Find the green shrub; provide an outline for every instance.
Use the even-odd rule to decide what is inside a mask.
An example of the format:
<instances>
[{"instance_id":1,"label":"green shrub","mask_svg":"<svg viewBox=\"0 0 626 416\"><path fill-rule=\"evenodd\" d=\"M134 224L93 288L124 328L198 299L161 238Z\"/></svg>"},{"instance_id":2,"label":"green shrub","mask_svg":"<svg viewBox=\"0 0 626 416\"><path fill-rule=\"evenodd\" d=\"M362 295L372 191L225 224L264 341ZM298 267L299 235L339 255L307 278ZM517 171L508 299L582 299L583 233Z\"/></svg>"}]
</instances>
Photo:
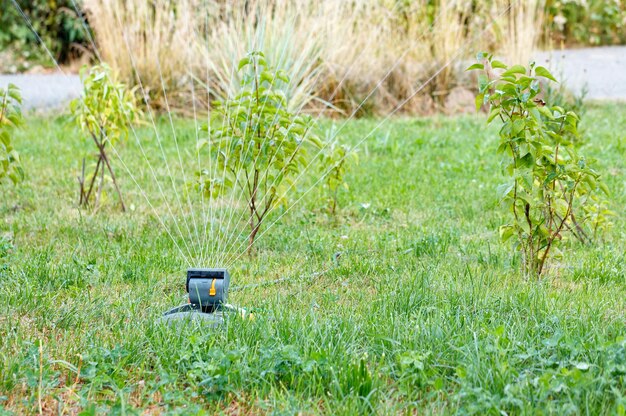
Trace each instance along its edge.
<instances>
[{"instance_id":1,"label":"green shrub","mask_svg":"<svg viewBox=\"0 0 626 416\"><path fill-rule=\"evenodd\" d=\"M22 99L18 88L14 84L9 84L7 89L0 88L0 184L8 177L13 183L17 183L23 179L24 174L20 164L18 152L14 149L12 136L14 129L23 123L23 118L21 112L21 107Z\"/></svg>"},{"instance_id":2,"label":"green shrub","mask_svg":"<svg viewBox=\"0 0 626 416\"><path fill-rule=\"evenodd\" d=\"M539 96L541 89L539 77L556 82L553 76L543 67L532 64L528 68L518 65L509 67L489 55L479 54L479 63L472 65L469 69L484 71L479 78L479 94L477 98L477 108L487 103L490 107L488 123L498 119L501 123L499 145L497 152L504 155L503 170L509 180L498 188L499 197L511 215L510 222L500 227L500 235L503 241L512 240L522 253L524 273L539 276L545 271L546 260L559 254L558 246L568 233L583 241L589 241L589 223L598 223L599 219L591 216L599 214L590 208L600 203L599 190L608 194L608 189L592 166L592 162L580 155L573 143L578 136L578 117L574 112L546 104Z\"/></svg>"},{"instance_id":3,"label":"green shrub","mask_svg":"<svg viewBox=\"0 0 626 416\"><path fill-rule=\"evenodd\" d=\"M107 144L113 144L127 138L130 124L138 120L140 113L136 105L134 94L123 84L116 81L113 73L107 64L89 68L83 67L81 71L81 79L84 86L84 92L82 97L73 101L70 106L73 115L77 125L93 140L98 152L97 160L93 173L85 178L85 160L83 159L82 175L79 179L80 189L79 205L90 205L93 199L97 207L99 203L99 198L103 189L105 172L108 172L120 200L122 211L126 209L107 151ZM95 184L99 176L98 194L94 195Z\"/></svg>"},{"instance_id":4,"label":"green shrub","mask_svg":"<svg viewBox=\"0 0 626 416\"><path fill-rule=\"evenodd\" d=\"M280 88L281 83L288 84L290 78L282 71L272 71L261 52L252 52L239 62L238 70L242 73L241 92L232 99L217 103L214 126L209 132L208 125L203 129L209 133L208 139L200 141L198 151L207 146L211 151L211 157L217 159L217 169L204 169L198 172L198 188L206 197L215 198L225 195L229 191L239 190L244 195L249 213L248 220L250 230L248 246L250 250L263 221L272 208L285 199L285 190L308 164L307 151L310 147L321 148L321 141L311 133L311 118L289 112L287 100Z\"/></svg>"},{"instance_id":5,"label":"green shrub","mask_svg":"<svg viewBox=\"0 0 626 416\"><path fill-rule=\"evenodd\" d=\"M334 134L330 134L326 144L322 153L319 172L320 175L324 175L324 185L328 193L327 197L329 214L334 215L338 206L339 188L349 189L347 182L345 180L345 173L351 163L358 163L357 153L348 146L338 143L334 138Z\"/></svg>"}]
</instances>

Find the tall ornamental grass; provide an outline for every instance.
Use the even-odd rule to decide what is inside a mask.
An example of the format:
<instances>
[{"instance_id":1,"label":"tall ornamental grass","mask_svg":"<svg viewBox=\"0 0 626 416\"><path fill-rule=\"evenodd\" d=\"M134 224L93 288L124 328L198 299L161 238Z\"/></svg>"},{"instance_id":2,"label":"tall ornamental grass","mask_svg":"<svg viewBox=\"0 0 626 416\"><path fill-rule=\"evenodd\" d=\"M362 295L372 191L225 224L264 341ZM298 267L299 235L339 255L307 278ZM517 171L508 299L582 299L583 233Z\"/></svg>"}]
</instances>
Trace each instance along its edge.
<instances>
[{"instance_id":1,"label":"tall ornamental grass","mask_svg":"<svg viewBox=\"0 0 626 416\"><path fill-rule=\"evenodd\" d=\"M334 112L345 115L386 114L402 104L402 111L425 112L442 105L451 89L462 83L456 62L480 49L494 50L512 61L531 56L541 29L544 0L513 2L506 0L469 1L463 0L417 0L409 2L394 0L208 0L84 0L83 6L87 12L101 58L117 69L129 83L140 83L155 105L164 105L166 95L171 106L187 110L193 98L205 108L212 100L232 98L239 85L235 63L249 50L263 50L270 63L290 74L292 80L285 92L294 110ZM406 101L418 87L432 77L432 81L414 97Z\"/></svg>"}]
</instances>

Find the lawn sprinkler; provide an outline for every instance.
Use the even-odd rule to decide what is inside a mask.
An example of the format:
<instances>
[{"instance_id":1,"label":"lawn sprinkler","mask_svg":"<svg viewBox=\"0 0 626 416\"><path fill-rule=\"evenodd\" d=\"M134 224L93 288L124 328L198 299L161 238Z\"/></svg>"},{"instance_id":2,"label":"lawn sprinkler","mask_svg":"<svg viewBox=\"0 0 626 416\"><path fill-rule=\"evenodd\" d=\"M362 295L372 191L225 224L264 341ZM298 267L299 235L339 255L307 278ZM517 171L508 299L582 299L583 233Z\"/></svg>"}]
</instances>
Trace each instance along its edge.
<instances>
[{"instance_id":1,"label":"lawn sprinkler","mask_svg":"<svg viewBox=\"0 0 626 416\"><path fill-rule=\"evenodd\" d=\"M168 323L181 320L190 321L204 321L216 327L224 321L223 310L237 309L226 303L230 280L230 276L227 270L223 268L192 268L187 270L186 290L189 296L188 303L172 309L165 313L161 320Z\"/></svg>"}]
</instances>

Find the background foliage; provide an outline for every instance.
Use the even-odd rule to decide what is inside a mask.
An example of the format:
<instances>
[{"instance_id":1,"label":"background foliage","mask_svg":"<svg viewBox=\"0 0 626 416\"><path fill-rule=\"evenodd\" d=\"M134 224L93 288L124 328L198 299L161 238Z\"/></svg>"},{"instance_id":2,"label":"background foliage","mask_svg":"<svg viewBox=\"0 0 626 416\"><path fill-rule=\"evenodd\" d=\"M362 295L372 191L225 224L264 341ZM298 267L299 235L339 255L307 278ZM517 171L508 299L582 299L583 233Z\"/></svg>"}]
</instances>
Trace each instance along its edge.
<instances>
[{"instance_id":1,"label":"background foliage","mask_svg":"<svg viewBox=\"0 0 626 416\"><path fill-rule=\"evenodd\" d=\"M547 24L545 36L558 44L588 46L624 44L626 40L626 0L547 0L546 7Z\"/></svg>"},{"instance_id":2,"label":"background foliage","mask_svg":"<svg viewBox=\"0 0 626 416\"><path fill-rule=\"evenodd\" d=\"M89 48L84 28L71 0L16 0L43 41L59 63L64 64L81 55ZM0 70L14 72L29 69L33 64L52 65L46 53L40 46L36 37L14 4L13 0L0 0L0 49L11 54L13 59L0 59ZM77 5L81 4L80 0L74 0Z\"/></svg>"},{"instance_id":3,"label":"background foliage","mask_svg":"<svg viewBox=\"0 0 626 416\"><path fill-rule=\"evenodd\" d=\"M147 2L143 0L82 0L76 4L86 12L103 59L117 69L127 84L134 85L139 74L153 105L163 104L162 77L172 104L181 109L188 109L191 100L203 101L198 108L205 108L210 101L236 95L240 80L232 76L231 67L249 50L263 50L272 64L289 73L293 81L286 93L296 109L303 106L320 108L318 97L334 105L328 112L370 114L385 114L409 97L416 87L430 78L436 70L451 60L459 49L471 43L471 50L491 50L513 62L527 62L534 46L591 45L619 44L625 42L626 0L533 0L518 2L503 0L468 1L446 0L361 0L352 2L299 0L191 0ZM18 0L57 59L63 63L91 48L71 0ZM35 63L51 65L10 0L0 0L0 45L20 59L0 59L2 70L20 71ZM451 107L447 99L454 87L471 85L452 64L438 73L419 96L410 99L402 107L407 113L426 113ZM211 96L191 96L188 85L189 77L206 82L209 69ZM370 98L369 93L381 81L376 93ZM129 48L133 54L135 69L128 53ZM496 19L509 6L510 12Z\"/></svg>"}]
</instances>

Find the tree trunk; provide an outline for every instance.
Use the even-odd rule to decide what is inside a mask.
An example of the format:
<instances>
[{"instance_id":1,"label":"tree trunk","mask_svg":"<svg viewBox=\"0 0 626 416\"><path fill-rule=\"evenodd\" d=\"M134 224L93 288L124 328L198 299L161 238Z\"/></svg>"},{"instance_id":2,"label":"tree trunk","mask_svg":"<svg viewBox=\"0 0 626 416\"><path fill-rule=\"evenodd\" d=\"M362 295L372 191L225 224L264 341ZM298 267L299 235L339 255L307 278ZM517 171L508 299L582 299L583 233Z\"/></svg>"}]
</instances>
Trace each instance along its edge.
<instances>
[{"instance_id":1,"label":"tree trunk","mask_svg":"<svg viewBox=\"0 0 626 416\"><path fill-rule=\"evenodd\" d=\"M118 186L116 178L111 165L108 159L105 149L106 142L104 142L104 131L101 126L100 130L101 134L101 138L99 141L95 134L91 133L92 138L99 150L100 154L99 163L103 161L110 173L115 188L121 203L122 212L125 212L126 210L125 204L120 190ZM104 165L102 169L104 172Z\"/></svg>"},{"instance_id":2,"label":"tree trunk","mask_svg":"<svg viewBox=\"0 0 626 416\"><path fill-rule=\"evenodd\" d=\"M82 171L81 176L78 177L78 181L80 186L79 205L79 206L83 206L85 194L85 158L83 158L82 163Z\"/></svg>"},{"instance_id":3,"label":"tree trunk","mask_svg":"<svg viewBox=\"0 0 626 416\"><path fill-rule=\"evenodd\" d=\"M103 157L99 156L95 171L94 171L92 179L91 179L89 188L84 197L83 200L84 205L88 205L94 185L98 175L101 166L102 158Z\"/></svg>"},{"instance_id":4,"label":"tree trunk","mask_svg":"<svg viewBox=\"0 0 626 416\"><path fill-rule=\"evenodd\" d=\"M260 228L261 222L256 223L255 225L253 221L251 221L251 232L249 238L248 252L249 256L252 252L252 249L254 242L256 236Z\"/></svg>"},{"instance_id":5,"label":"tree trunk","mask_svg":"<svg viewBox=\"0 0 626 416\"><path fill-rule=\"evenodd\" d=\"M116 179L115 175L107 157L106 153L104 153L104 149L102 149L102 156L105 163L111 175L112 181L119 197L121 206L122 212L126 212L126 209L124 201Z\"/></svg>"},{"instance_id":6,"label":"tree trunk","mask_svg":"<svg viewBox=\"0 0 626 416\"><path fill-rule=\"evenodd\" d=\"M96 199L95 206L96 210L99 209L100 203L100 201L104 185L104 167L101 169L100 182Z\"/></svg>"}]
</instances>

